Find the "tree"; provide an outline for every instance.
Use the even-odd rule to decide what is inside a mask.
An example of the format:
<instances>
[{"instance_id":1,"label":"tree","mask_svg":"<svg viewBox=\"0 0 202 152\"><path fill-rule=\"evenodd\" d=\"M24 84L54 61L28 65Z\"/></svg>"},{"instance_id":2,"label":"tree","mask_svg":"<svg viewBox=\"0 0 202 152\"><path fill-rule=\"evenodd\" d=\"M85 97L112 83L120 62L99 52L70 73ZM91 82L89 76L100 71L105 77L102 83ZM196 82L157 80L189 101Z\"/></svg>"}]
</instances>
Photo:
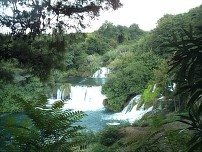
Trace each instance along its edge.
<instances>
[{"instance_id":1,"label":"tree","mask_svg":"<svg viewBox=\"0 0 202 152\"><path fill-rule=\"evenodd\" d=\"M21 33L25 35L28 29L33 36L39 34L40 34L44 31L49 27L55 27L56 24L60 28L64 27L68 28L73 28L77 29L80 27L85 28L84 20L88 19L92 19L98 16L101 9L106 10L111 8L115 10L121 6L120 0L93 0L95 1L87 0L75 0L71 1L67 0L64 1L60 0L55 1L47 0L20 0L16 1L10 0L6 0L0 2L1 7L6 11L3 12L12 11L12 13L2 13L0 16L0 25L10 28L13 35ZM69 20L74 20L74 22L70 22Z\"/></svg>"},{"instance_id":2,"label":"tree","mask_svg":"<svg viewBox=\"0 0 202 152\"><path fill-rule=\"evenodd\" d=\"M202 119L201 121L202 115L202 76L202 69L201 65L202 61L202 26L197 27L193 28L191 25L188 31L184 29L185 36L178 40L174 34L172 42L170 40L170 44L175 52L172 58L170 63L171 71L175 69L176 73L177 92L179 95L187 97L185 101L188 109L188 113L185 117L183 114L181 122L185 123L189 125L188 130L193 131L193 136L189 144L189 151L198 150L202 150L202 130Z\"/></svg>"},{"instance_id":3,"label":"tree","mask_svg":"<svg viewBox=\"0 0 202 152\"><path fill-rule=\"evenodd\" d=\"M172 33L175 31L177 37L180 38L180 36L184 34L182 28L184 28L188 27L190 18L191 18L188 14L184 14L174 15L167 14L165 15L157 21L157 27L152 31L148 33L147 34L147 35L139 39L137 46L138 49L142 49L142 51L153 51L157 54L160 55L165 58L169 58L172 54L170 51L170 48L166 47L164 47L165 42L166 42L172 37Z\"/></svg>"},{"instance_id":4,"label":"tree","mask_svg":"<svg viewBox=\"0 0 202 152\"><path fill-rule=\"evenodd\" d=\"M8 77L11 79L23 73L30 78L34 75L40 78L44 81L48 79L54 69L59 69L63 68L64 59L66 51L67 40L64 35L65 28L78 30L85 27L85 23L87 19L92 19L98 16L101 9L106 10L111 8L115 10L121 6L120 0L97 0L93 1L89 0L59 0L55 1L47 0L4 0L0 2L0 6L3 10L0 15L0 26L4 29L8 29L8 33L0 34L0 82L6 81ZM20 122L12 117L9 112L7 121L5 118L5 114L0 114L0 142L0 151L67 151L71 151L71 146L78 143L77 137L78 137L81 127L74 124L84 116L84 112L74 112L61 109L61 102L57 102L51 108L46 106L47 102L47 97L43 95L39 105L32 105L33 101L22 99L17 94L13 97L15 101L22 103L23 111L26 117ZM51 28L52 32L51 34L44 34L48 28ZM5 87L2 83L0 87ZM17 72L17 67L20 67ZM18 85L19 81L15 83Z\"/></svg>"},{"instance_id":5,"label":"tree","mask_svg":"<svg viewBox=\"0 0 202 152\"><path fill-rule=\"evenodd\" d=\"M107 96L108 100L106 107L112 110L117 111L121 111L124 107L131 97L140 94L145 89L149 81L152 79L153 75L153 69L157 66L159 61L157 56L154 53L150 52L137 52L131 53L133 52L126 52L130 55L127 55L124 51L122 57L121 55L121 60L115 59L116 63L113 63L114 65L110 75L106 82L103 86L102 91Z\"/></svg>"},{"instance_id":6,"label":"tree","mask_svg":"<svg viewBox=\"0 0 202 152\"><path fill-rule=\"evenodd\" d=\"M58 33L54 33L53 35L46 35L34 37L36 38L30 42L30 38L26 37L20 37L16 38L16 36L6 35L0 35L0 42L1 40L0 49L0 58L1 64L4 63L8 63L10 62L13 67L14 68L19 67L17 68L23 69L28 73L37 76L43 80L47 80L49 77L52 71L52 69L62 69L64 62L65 46L66 46L64 37L63 35ZM8 74L10 79L14 78L16 73L12 70L13 74L8 72L7 71L6 67L2 65L0 68L0 73L2 73L0 77L0 79L7 80Z\"/></svg>"},{"instance_id":7,"label":"tree","mask_svg":"<svg viewBox=\"0 0 202 152\"><path fill-rule=\"evenodd\" d=\"M140 36L144 34L144 31L139 28L139 25L135 24L134 24L130 25L130 26L128 30L129 32L129 39L131 40L135 40L139 38Z\"/></svg>"},{"instance_id":8,"label":"tree","mask_svg":"<svg viewBox=\"0 0 202 152\"><path fill-rule=\"evenodd\" d=\"M103 41L102 37L99 37L95 35L93 36L91 36L87 37L85 41L87 46L87 51L86 53L90 55L95 54L103 55L105 53L109 50L110 50L110 46L105 42Z\"/></svg>"},{"instance_id":9,"label":"tree","mask_svg":"<svg viewBox=\"0 0 202 152\"><path fill-rule=\"evenodd\" d=\"M114 24L113 26L113 23L107 21L106 20L104 24L103 22L103 25L98 29L98 33L102 36L108 39L113 39L117 40L118 34L118 30Z\"/></svg>"},{"instance_id":10,"label":"tree","mask_svg":"<svg viewBox=\"0 0 202 152\"><path fill-rule=\"evenodd\" d=\"M65 48L67 44L67 41L64 36L64 30L72 28L77 30L81 28L85 28L84 23L86 22L87 18L92 19L99 16L100 9L108 10L109 8L115 9L119 8L121 4L119 0L95 0L94 2L87 0L63 1L58 1L44 0L40 1L36 0L20 0L16 1L10 0L0 1L0 6L5 11L0 14L0 26L3 28L8 28L10 31L10 33L6 35L1 34L0 37L1 44L0 45L0 60L4 62L15 60L17 64L15 65L21 67L24 69L30 69L32 74L39 76L43 80L47 79L51 72L51 69L57 68L61 68L64 66L61 66L64 60L65 54ZM13 78L11 74L9 75L10 71L7 71L5 68L1 67L0 70L2 81L7 77ZM53 31L50 39L50 35L40 36L39 35L45 32L48 28L52 28ZM73 20L74 22L70 21Z\"/></svg>"}]
</instances>

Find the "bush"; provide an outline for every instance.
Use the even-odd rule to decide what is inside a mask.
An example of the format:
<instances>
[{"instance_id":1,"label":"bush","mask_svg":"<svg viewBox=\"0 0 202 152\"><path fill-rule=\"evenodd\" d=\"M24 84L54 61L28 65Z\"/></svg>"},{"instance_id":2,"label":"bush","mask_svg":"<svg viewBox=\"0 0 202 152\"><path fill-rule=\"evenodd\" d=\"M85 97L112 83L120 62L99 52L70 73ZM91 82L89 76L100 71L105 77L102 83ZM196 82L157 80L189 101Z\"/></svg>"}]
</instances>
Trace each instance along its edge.
<instances>
[{"instance_id":1,"label":"bush","mask_svg":"<svg viewBox=\"0 0 202 152\"><path fill-rule=\"evenodd\" d=\"M94 144L91 149L92 152L112 152L109 148L101 144Z\"/></svg>"},{"instance_id":2,"label":"bush","mask_svg":"<svg viewBox=\"0 0 202 152\"><path fill-rule=\"evenodd\" d=\"M115 126L111 127L112 126L108 127L107 127L102 131L98 134L100 144L104 145L105 146L111 146L120 139L122 139L120 138L124 136L123 135L120 131L118 127L113 127Z\"/></svg>"}]
</instances>

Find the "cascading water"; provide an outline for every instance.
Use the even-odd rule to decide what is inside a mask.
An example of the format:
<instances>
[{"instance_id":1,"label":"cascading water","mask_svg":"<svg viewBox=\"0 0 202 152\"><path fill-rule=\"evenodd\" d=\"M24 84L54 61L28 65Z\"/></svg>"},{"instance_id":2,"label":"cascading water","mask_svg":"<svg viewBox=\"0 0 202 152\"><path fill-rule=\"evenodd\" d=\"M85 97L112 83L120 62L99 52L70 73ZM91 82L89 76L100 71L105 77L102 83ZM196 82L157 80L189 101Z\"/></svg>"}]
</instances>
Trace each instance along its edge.
<instances>
[{"instance_id":1,"label":"cascading water","mask_svg":"<svg viewBox=\"0 0 202 152\"><path fill-rule=\"evenodd\" d=\"M85 111L90 111L103 110L104 107L102 103L103 101L106 97L102 94L101 93L101 86L72 86L71 89L70 98L66 103L64 106L64 109L69 109Z\"/></svg>"},{"instance_id":2,"label":"cascading water","mask_svg":"<svg viewBox=\"0 0 202 152\"><path fill-rule=\"evenodd\" d=\"M130 122L128 123L133 123L134 121L139 119L147 112L151 111L152 109L152 107L151 107L148 109L144 110L144 108L139 108L141 109L137 110L137 106L140 100L141 96L142 95L138 95L136 96L132 99L131 99L129 103L122 111L123 112L113 114L109 117L105 119L114 120L122 120Z\"/></svg>"},{"instance_id":3,"label":"cascading water","mask_svg":"<svg viewBox=\"0 0 202 152\"><path fill-rule=\"evenodd\" d=\"M127 121L131 123L138 119L140 119L143 115L143 114L152 109L153 108L150 108L146 110L140 109L141 110L136 110L137 104L133 107L134 104L139 102L141 95L139 95L135 96L123 110L122 112L118 113L113 113L105 110L104 106L103 105L103 100L107 97L101 93L102 86L103 82L105 82L107 74L109 74L109 70L105 67L103 68L102 68L94 74L92 78L79 78L81 79L76 78L76 84L74 81L74 85L72 85L70 90L69 99L65 101L64 109L68 109L85 111L85 112L88 116L84 117L81 122L80 125L86 126L87 129L90 129L94 131L97 131L101 129L107 125L117 125L121 123L122 120ZM59 89L58 90L58 95L56 100L64 98L63 97L61 88ZM51 103L54 100L50 100Z\"/></svg>"},{"instance_id":4,"label":"cascading water","mask_svg":"<svg viewBox=\"0 0 202 152\"><path fill-rule=\"evenodd\" d=\"M62 89L58 89L57 92L57 97L55 98L60 99L62 99L63 101L64 97L64 91Z\"/></svg>"}]
</instances>

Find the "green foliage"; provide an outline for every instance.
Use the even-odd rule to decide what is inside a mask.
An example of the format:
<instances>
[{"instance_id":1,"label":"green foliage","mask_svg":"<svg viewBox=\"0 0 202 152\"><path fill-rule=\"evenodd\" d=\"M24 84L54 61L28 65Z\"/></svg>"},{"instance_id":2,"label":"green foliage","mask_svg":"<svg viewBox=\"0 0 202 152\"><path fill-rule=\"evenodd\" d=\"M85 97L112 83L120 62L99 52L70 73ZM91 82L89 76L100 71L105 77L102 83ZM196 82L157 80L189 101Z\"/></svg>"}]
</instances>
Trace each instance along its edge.
<instances>
[{"instance_id":1,"label":"green foliage","mask_svg":"<svg viewBox=\"0 0 202 152\"><path fill-rule=\"evenodd\" d=\"M83 21L84 16L92 18L99 16L100 9L107 10L111 8L115 10L119 8L122 5L119 0L117 1L108 0L92 2L88 0L84 2L75 0L70 5L68 1L52 2L44 0L40 1L30 1L30 2L23 0L15 1L0 1L1 8L6 11L0 13L0 24L2 28L7 27L12 32L6 35L1 34L0 37L1 44L0 45L0 61L4 61L7 62L11 60L16 60L17 66L23 69L27 70L27 72L39 77L42 80L47 80L49 77L53 69L62 69L64 66L63 62L65 57L66 47L66 42L72 43L72 41L77 39L81 37L81 33L77 38L74 34L69 34L69 38L63 35L65 30L72 28L77 31L81 28L85 28L85 24ZM96 41L92 40L89 44L88 51L94 51L100 54L102 54L106 51L109 46L106 42L100 41L96 39ZM5 81L13 78L13 73L4 67L0 67L0 79ZM42 35L48 28L52 28L52 34L46 35ZM71 58L67 62L72 65ZM68 20L64 19L64 17L68 17ZM71 22L72 18L75 22ZM26 9L21 10L22 7ZM6 13L11 11L13 13ZM96 44L93 42L97 42Z\"/></svg>"},{"instance_id":2,"label":"green foliage","mask_svg":"<svg viewBox=\"0 0 202 152\"><path fill-rule=\"evenodd\" d=\"M170 90L169 86L172 81L174 73L175 72L169 73L168 74L169 68L168 61L165 59L163 59L160 64L158 68L156 69L154 69L154 81L158 87L160 93L164 95L165 96L170 96L168 95L172 94Z\"/></svg>"},{"instance_id":3,"label":"green foliage","mask_svg":"<svg viewBox=\"0 0 202 152\"><path fill-rule=\"evenodd\" d=\"M102 41L102 37L90 36L92 37L87 37L85 41L86 45L87 45L87 49L86 53L90 55L92 54L96 54L96 53L100 55L102 55L107 52L107 51L111 49L111 48L108 43L103 40Z\"/></svg>"},{"instance_id":4,"label":"green foliage","mask_svg":"<svg viewBox=\"0 0 202 152\"><path fill-rule=\"evenodd\" d=\"M115 1L111 0L110 1L106 0L101 1L97 0L93 2L89 0L82 1L74 0L70 3L67 1L48 1L44 0L40 1L29 1L21 0L17 1L10 0L2 1L1 0L0 5L2 9L7 10L0 14L0 24L11 29L12 33L16 35L21 34L25 34L29 28L30 35L34 36L43 32L49 28L53 28L57 27L61 30L65 29L70 29L72 28L78 30L83 29L87 26L82 19L86 18L91 19L99 16L100 9L107 10L111 9L115 10L122 6L119 0ZM12 11L11 15L8 13L4 13L8 11ZM20 8L25 8L23 10ZM6 8L11 8L11 10L9 9ZM64 18L68 18L67 20Z\"/></svg>"},{"instance_id":5,"label":"green foliage","mask_svg":"<svg viewBox=\"0 0 202 152\"><path fill-rule=\"evenodd\" d=\"M174 40L170 41L170 45L175 51L175 53L170 63L171 67L171 70L176 69L176 82L178 83L177 94L181 95L181 96L186 94L187 101L187 105L189 110L189 115L187 116L183 116L181 121L185 123L190 125L190 127L186 128L190 131L194 131L193 137L192 138L189 143L189 151L197 150L201 150L202 149L201 144L201 136L202 138L201 129L201 120L202 106L201 99L202 93L201 89L202 83L201 79L202 71L201 65L202 61L202 57L201 53L202 47L202 30L201 26L194 29L191 25L188 31L184 29L185 37L181 37L180 41L175 35L173 35L173 39Z\"/></svg>"},{"instance_id":6,"label":"green foliage","mask_svg":"<svg viewBox=\"0 0 202 152\"><path fill-rule=\"evenodd\" d=\"M42 101L38 101L37 97L38 98L41 94L47 94L48 90L48 87L44 85L40 82L38 78L27 78L27 80L20 81L22 82L20 83L10 84L6 83L2 83L0 86L0 101L1 99L0 106L0 112L18 112L22 110L22 106L15 100L17 99L12 97L17 95L25 100L29 100L32 99L36 102L30 102L30 104L33 105L33 106L38 104ZM40 104L44 104L47 102L43 102Z\"/></svg>"},{"instance_id":7,"label":"green foliage","mask_svg":"<svg viewBox=\"0 0 202 152\"><path fill-rule=\"evenodd\" d=\"M129 39L131 40L136 40L145 33L143 30L141 30L137 24L133 24L131 25L130 26L128 30L129 35Z\"/></svg>"},{"instance_id":8,"label":"green foliage","mask_svg":"<svg viewBox=\"0 0 202 152\"><path fill-rule=\"evenodd\" d=\"M1 114L1 126L1 136L4 140L1 144L1 150L6 149L11 152L13 147L15 150L24 151L71 151L71 147L78 145L82 141L82 137L78 138L80 135L81 137L80 131L83 127L74 125L74 123L78 121L86 115L82 112L78 111L72 112L74 111L64 110L60 109L64 102L60 101L56 103L50 108L43 106L33 106L29 104L31 103L22 99L23 98L16 97L16 99L22 105L24 110L24 114L21 114L21 120L14 114ZM40 101L43 102L47 98L40 98Z\"/></svg>"},{"instance_id":9,"label":"green foliage","mask_svg":"<svg viewBox=\"0 0 202 152\"><path fill-rule=\"evenodd\" d=\"M159 92L158 93L158 88L154 87L157 85L153 84L155 85L148 85L148 88L144 90L146 91L143 92L143 97L142 95L143 100L147 103L148 102L154 101L157 97Z\"/></svg>"},{"instance_id":10,"label":"green foliage","mask_svg":"<svg viewBox=\"0 0 202 152\"><path fill-rule=\"evenodd\" d=\"M66 67L67 73L83 76L91 76L93 72L95 72L99 67L104 66L109 66L114 68L119 62L119 60L122 60L122 57L127 58L131 58L129 57L133 55L130 53L134 50L132 45L126 45L124 44L137 39L138 39L142 36L144 32L136 25L135 24L128 28L123 26L115 26L111 23L106 22L102 25L98 31L91 33L87 34L86 37L77 43L70 44L68 47L68 55L66 61L67 66ZM75 68L78 72L72 72ZM119 42L123 45L121 45L117 46ZM129 31L131 31L130 33L129 35ZM134 38L130 38L130 36L132 37Z\"/></svg>"},{"instance_id":11,"label":"green foliage","mask_svg":"<svg viewBox=\"0 0 202 152\"><path fill-rule=\"evenodd\" d=\"M106 22L102 24L102 25L98 30L99 35L103 35L102 36L108 39L112 39L117 40L118 34L118 28L117 30L116 26L112 25L114 24L107 21Z\"/></svg>"},{"instance_id":12,"label":"green foliage","mask_svg":"<svg viewBox=\"0 0 202 152\"><path fill-rule=\"evenodd\" d=\"M115 111L121 111L122 109L128 101L127 101L133 94L133 96L141 93L152 78L153 68L155 68L158 64L158 56L157 56L151 52L146 52L144 53L139 52L135 53L131 53L130 52L131 56L122 56L122 60L118 60L119 62L120 63L113 67L112 72L106 82L103 86L102 91L108 97L107 108L108 108Z\"/></svg>"},{"instance_id":13,"label":"green foliage","mask_svg":"<svg viewBox=\"0 0 202 152\"><path fill-rule=\"evenodd\" d=\"M36 37L35 37L34 41L27 36L19 36L21 37L0 34L0 41L2 42L0 45L0 57L1 63L5 62L9 64L13 65L12 71L10 74L13 78L17 74L22 74L20 72L15 70L17 66L19 68L17 69L22 69L24 73L32 74L33 75L38 77L42 80L44 80L44 81L48 79L53 69L60 69L63 67L65 50L65 41L63 35L58 33L55 33L51 35L44 35ZM0 79L6 80L5 75L6 71L9 71L3 66L0 70L0 72L5 73L0 76ZM14 61L15 62L10 62L10 61Z\"/></svg>"},{"instance_id":14,"label":"green foliage","mask_svg":"<svg viewBox=\"0 0 202 152\"><path fill-rule=\"evenodd\" d=\"M66 68L65 75L68 76L68 75L72 76L92 76L95 71L102 66L103 63L101 54L102 55L105 52L110 48L108 44L102 40L102 38L99 39L99 38L93 35L94 36L90 35L86 37L85 41L77 42L79 43L74 43L68 46L67 49L68 50L66 62Z\"/></svg>"},{"instance_id":15,"label":"green foliage","mask_svg":"<svg viewBox=\"0 0 202 152\"><path fill-rule=\"evenodd\" d=\"M141 99L139 103L138 104L137 109L139 109L143 104L144 106L144 108L148 108L148 107L152 106L157 99L159 95L159 90L156 84L153 85L149 84L147 88L148 89L145 89L141 97Z\"/></svg>"},{"instance_id":16,"label":"green foliage","mask_svg":"<svg viewBox=\"0 0 202 152\"><path fill-rule=\"evenodd\" d=\"M98 34L107 39L108 39L108 41L112 42L112 40L114 40L119 44L134 40L134 41L139 39L145 32L139 28L140 27L136 24L132 24L128 29L126 26L119 25L117 26L113 25L113 23L106 21L98 30Z\"/></svg>"},{"instance_id":17,"label":"green foliage","mask_svg":"<svg viewBox=\"0 0 202 152\"><path fill-rule=\"evenodd\" d=\"M190 136L187 134L182 134L177 131L170 130L166 130L162 129L163 130L154 131L144 136L142 139L140 138L137 140L127 143L132 145L130 146L134 148L129 150L132 152L140 152L144 151L153 152L171 152L182 151L186 151L186 145L185 141L187 141L188 140Z\"/></svg>"},{"instance_id":18,"label":"green foliage","mask_svg":"<svg viewBox=\"0 0 202 152\"><path fill-rule=\"evenodd\" d=\"M98 141L98 139L95 132L91 131L84 131L83 130L82 135L85 140L84 143L87 144L91 144L99 142Z\"/></svg>"},{"instance_id":19,"label":"green foliage","mask_svg":"<svg viewBox=\"0 0 202 152\"><path fill-rule=\"evenodd\" d=\"M109 148L103 145L98 143L99 144L96 144L92 145L91 149L89 150L92 152L112 152Z\"/></svg>"},{"instance_id":20,"label":"green foliage","mask_svg":"<svg viewBox=\"0 0 202 152\"><path fill-rule=\"evenodd\" d=\"M196 102L200 103L201 85L202 81L201 80L202 67L201 69L202 58L201 54L202 42L202 37L201 33L196 34L194 35L192 27L190 27L189 31L185 30L183 31L186 33L186 37L181 40L177 40L174 36L172 41L170 43L172 47L176 50L175 54L171 60L170 64L171 68L171 70L176 69L177 69L176 80L180 86L178 92L182 93L183 92L190 94L191 98L188 102L188 106L195 104ZM187 56L186 58L183 56Z\"/></svg>"},{"instance_id":21,"label":"green foliage","mask_svg":"<svg viewBox=\"0 0 202 152\"><path fill-rule=\"evenodd\" d=\"M195 150L201 150L202 148L202 137L201 139L202 135L202 114L201 105L200 107L196 106L194 106L189 109L189 113L186 115L179 115L181 116L181 120L179 120L179 121L189 125L190 126L186 129L193 132L193 136L192 137L189 141L188 143L189 147L189 150L187 151L191 152Z\"/></svg>"},{"instance_id":22,"label":"green foliage","mask_svg":"<svg viewBox=\"0 0 202 152\"><path fill-rule=\"evenodd\" d=\"M145 127L149 127L153 130L157 130L165 124L171 123L175 122L181 118L177 115L179 114L175 112L172 113L167 111L168 110L163 110L155 109L151 111L150 111L145 114L144 115L140 120L135 121L133 125L136 126Z\"/></svg>"},{"instance_id":23,"label":"green foliage","mask_svg":"<svg viewBox=\"0 0 202 152\"><path fill-rule=\"evenodd\" d=\"M99 138L99 142L100 144L108 147L111 146L120 139L123 135L120 131L118 127L113 127L115 126L109 127L111 126L107 127L98 134Z\"/></svg>"},{"instance_id":24,"label":"green foliage","mask_svg":"<svg viewBox=\"0 0 202 152\"><path fill-rule=\"evenodd\" d=\"M148 77L149 77L146 72L147 71L148 71L147 67L143 65L145 63L141 62L137 62L125 68L121 71L117 71L115 74L111 74L107 80L107 81L103 86L102 90L104 94L108 97L108 102L109 106L112 106L113 110L117 111L121 111L123 107L127 101L127 98L132 94L139 94L146 84L146 82L144 83L140 83L144 80L148 81Z\"/></svg>"},{"instance_id":25,"label":"green foliage","mask_svg":"<svg viewBox=\"0 0 202 152\"><path fill-rule=\"evenodd\" d=\"M152 133L145 137L143 140L139 141L138 140L138 144L136 143L137 148L136 146L133 151L136 152L146 151L151 152L157 152L166 151L164 150L168 148L166 147L165 149L160 147L162 140L163 137L162 136L158 136L159 133L160 135L160 131L159 131Z\"/></svg>"}]
</instances>

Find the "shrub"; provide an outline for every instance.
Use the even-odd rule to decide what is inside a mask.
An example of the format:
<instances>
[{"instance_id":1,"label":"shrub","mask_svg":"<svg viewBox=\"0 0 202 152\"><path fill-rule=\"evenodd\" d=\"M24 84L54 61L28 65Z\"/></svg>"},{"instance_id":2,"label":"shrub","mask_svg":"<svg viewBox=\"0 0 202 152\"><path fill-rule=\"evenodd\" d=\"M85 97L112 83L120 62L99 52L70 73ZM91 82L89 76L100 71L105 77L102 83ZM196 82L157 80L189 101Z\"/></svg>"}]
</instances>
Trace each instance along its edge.
<instances>
[{"instance_id":1,"label":"shrub","mask_svg":"<svg viewBox=\"0 0 202 152\"><path fill-rule=\"evenodd\" d=\"M116 142L122 137L123 137L123 135L120 131L118 127L110 126L111 127L107 127L102 131L98 134L100 144L104 145L105 146L111 146Z\"/></svg>"},{"instance_id":2,"label":"shrub","mask_svg":"<svg viewBox=\"0 0 202 152\"><path fill-rule=\"evenodd\" d=\"M101 144L94 144L91 149L92 152L112 152L109 148Z\"/></svg>"}]
</instances>

